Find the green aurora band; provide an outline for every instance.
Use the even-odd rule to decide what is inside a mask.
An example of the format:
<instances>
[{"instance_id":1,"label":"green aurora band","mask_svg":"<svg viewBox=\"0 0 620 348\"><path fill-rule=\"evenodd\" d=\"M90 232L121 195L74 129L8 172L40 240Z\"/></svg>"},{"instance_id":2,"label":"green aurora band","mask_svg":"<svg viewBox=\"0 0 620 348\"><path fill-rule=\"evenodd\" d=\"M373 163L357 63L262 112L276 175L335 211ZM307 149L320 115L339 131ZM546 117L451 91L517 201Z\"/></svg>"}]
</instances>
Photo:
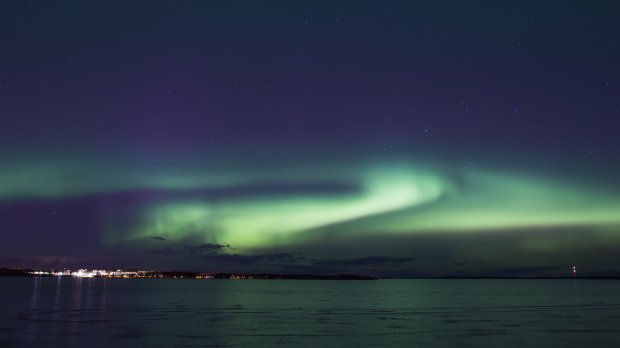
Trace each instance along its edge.
<instances>
[{"instance_id":1,"label":"green aurora band","mask_svg":"<svg viewBox=\"0 0 620 348\"><path fill-rule=\"evenodd\" d=\"M463 233L483 231L508 231L516 229L573 226L607 227L620 224L620 197L617 193L589 183L538 174L506 172L489 169L449 169L445 166L406 162L406 161L366 165L358 163L324 164L282 170L272 168L261 171L239 169L227 171L174 166L174 172L159 168L154 170L128 166L109 175L102 168L110 167L110 163L91 163L87 161L37 163L37 168L16 164L1 174L0 199L7 201L23 198L50 200L83 195L143 189L185 190L236 187L259 182L338 182L351 183L358 189L353 192L326 194L310 192L283 195L273 194L218 200L179 197L138 205L130 218L119 218L112 207L103 216L100 233L103 242L110 246L136 243L149 238L160 237L173 242L188 240L196 242L228 244L241 251L248 252L274 246L285 246L290 243L315 240L326 235L356 236L378 234L412 234Z\"/></svg>"},{"instance_id":2,"label":"green aurora band","mask_svg":"<svg viewBox=\"0 0 620 348\"><path fill-rule=\"evenodd\" d=\"M171 240L187 238L198 231L203 235L205 242L214 242L233 245L240 248L249 248L288 242L291 238L300 237L303 232L335 224L343 223L429 203L439 198L445 188L440 178L432 175L407 169L398 170L372 170L358 178L350 178L355 182L359 182L362 188L361 192L356 194L320 197L315 195L304 195L296 197L249 199L237 202L209 203L188 201L172 202L145 211L144 222L141 227L129 234L129 238L142 239L151 236L160 236Z\"/></svg>"},{"instance_id":3,"label":"green aurora band","mask_svg":"<svg viewBox=\"0 0 620 348\"><path fill-rule=\"evenodd\" d=\"M171 240L187 238L199 231L204 231L204 241L233 245L240 248L252 248L285 243L297 239L310 240L318 230L329 230L332 234L396 233L460 232L509 229L531 227L583 225L607 225L620 223L620 200L610 195L579 187L562 185L526 177L483 173L466 173L463 178L469 188L460 190L443 176L417 172L411 169L374 172L362 181L364 193L342 197L297 197L285 199L262 199L228 203L173 202L152 208L145 212L143 226L129 233L128 238L144 238L150 236L162 236Z\"/></svg>"}]
</instances>

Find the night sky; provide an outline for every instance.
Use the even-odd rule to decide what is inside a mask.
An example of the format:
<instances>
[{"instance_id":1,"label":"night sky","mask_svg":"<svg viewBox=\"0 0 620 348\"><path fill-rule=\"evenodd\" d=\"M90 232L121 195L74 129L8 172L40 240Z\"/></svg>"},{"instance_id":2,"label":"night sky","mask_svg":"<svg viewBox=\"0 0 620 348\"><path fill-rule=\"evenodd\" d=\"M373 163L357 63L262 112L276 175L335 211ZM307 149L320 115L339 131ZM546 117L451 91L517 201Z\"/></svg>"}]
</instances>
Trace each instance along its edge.
<instances>
[{"instance_id":1,"label":"night sky","mask_svg":"<svg viewBox=\"0 0 620 348\"><path fill-rule=\"evenodd\" d=\"M511 3L486 1L224 1L14 1L1 1L0 7L0 266L41 267L95 267L301 273L354 273L384 276L568 276L574 264L582 275L620 275L620 3L616 1L520 1Z\"/></svg>"}]
</instances>

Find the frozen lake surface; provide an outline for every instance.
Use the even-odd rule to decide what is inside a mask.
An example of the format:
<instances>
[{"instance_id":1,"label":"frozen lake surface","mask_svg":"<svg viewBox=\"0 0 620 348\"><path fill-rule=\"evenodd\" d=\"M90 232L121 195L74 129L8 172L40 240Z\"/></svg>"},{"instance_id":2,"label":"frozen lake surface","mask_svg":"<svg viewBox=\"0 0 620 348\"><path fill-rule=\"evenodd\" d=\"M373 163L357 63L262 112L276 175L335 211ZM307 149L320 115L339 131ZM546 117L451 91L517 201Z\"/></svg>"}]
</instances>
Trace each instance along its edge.
<instances>
[{"instance_id":1,"label":"frozen lake surface","mask_svg":"<svg viewBox=\"0 0 620 348\"><path fill-rule=\"evenodd\" d=\"M267 347L271 346L312 347L495 347L499 346L516 347L599 347L620 345L620 280L390 280L365 281L251 280L95 279L57 278L0 278L0 347Z\"/></svg>"}]
</instances>

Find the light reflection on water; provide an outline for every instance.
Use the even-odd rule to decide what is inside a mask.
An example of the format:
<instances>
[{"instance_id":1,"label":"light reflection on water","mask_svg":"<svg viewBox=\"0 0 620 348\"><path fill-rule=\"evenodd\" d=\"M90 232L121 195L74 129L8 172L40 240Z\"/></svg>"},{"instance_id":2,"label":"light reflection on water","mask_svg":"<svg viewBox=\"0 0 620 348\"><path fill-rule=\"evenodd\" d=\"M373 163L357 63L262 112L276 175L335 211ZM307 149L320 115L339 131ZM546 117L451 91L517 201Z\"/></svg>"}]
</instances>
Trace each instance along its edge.
<instances>
[{"instance_id":1,"label":"light reflection on water","mask_svg":"<svg viewBox=\"0 0 620 348\"><path fill-rule=\"evenodd\" d=\"M620 281L606 280L411 280L341 281L247 280L241 281L209 280L36 278L0 278L1 289L0 346L136 347L273 346L413 346L535 346L613 346L620 344Z\"/></svg>"}]
</instances>

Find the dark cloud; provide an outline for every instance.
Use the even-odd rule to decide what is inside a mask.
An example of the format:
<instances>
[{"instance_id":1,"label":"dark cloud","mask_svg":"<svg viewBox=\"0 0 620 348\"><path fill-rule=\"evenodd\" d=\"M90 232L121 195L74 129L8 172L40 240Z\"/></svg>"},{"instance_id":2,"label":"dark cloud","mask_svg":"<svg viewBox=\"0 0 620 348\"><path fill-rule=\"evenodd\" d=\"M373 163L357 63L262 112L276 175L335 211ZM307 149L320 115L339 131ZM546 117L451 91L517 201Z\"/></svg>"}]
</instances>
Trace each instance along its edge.
<instances>
[{"instance_id":1,"label":"dark cloud","mask_svg":"<svg viewBox=\"0 0 620 348\"><path fill-rule=\"evenodd\" d=\"M344 272L353 273L364 273L370 270L391 269L403 269L418 259L411 257L398 257L376 256L353 258L343 258L339 259L329 258L325 259L305 256L299 253L287 252L262 253L256 254L226 253L226 249L232 249L229 245L211 244L207 243L198 245L186 245L178 247L166 247L146 250L147 253L163 255L167 257L186 258L196 261L196 259L207 261L210 267L223 267L225 271L229 267L241 266L262 271L271 271L276 270L288 273L315 273L319 274Z\"/></svg>"},{"instance_id":2,"label":"dark cloud","mask_svg":"<svg viewBox=\"0 0 620 348\"><path fill-rule=\"evenodd\" d=\"M168 246L166 247L154 249L149 249L145 251L147 253L178 257L185 256L205 256L219 253L223 250L230 247L229 245L225 245L212 243L205 243L198 245L187 245L179 247Z\"/></svg>"},{"instance_id":3,"label":"dark cloud","mask_svg":"<svg viewBox=\"0 0 620 348\"><path fill-rule=\"evenodd\" d=\"M146 238L148 239L160 241L164 241L163 242L167 241L167 239L163 237L157 236L154 236Z\"/></svg>"},{"instance_id":4,"label":"dark cloud","mask_svg":"<svg viewBox=\"0 0 620 348\"><path fill-rule=\"evenodd\" d=\"M252 264L256 265L261 264L266 264L284 266L294 266L306 259L294 253L274 253L272 254L257 254L253 255L243 254L218 254L206 255L202 257L206 260L222 263L243 264Z\"/></svg>"},{"instance_id":5,"label":"dark cloud","mask_svg":"<svg viewBox=\"0 0 620 348\"><path fill-rule=\"evenodd\" d=\"M219 252L223 250L223 249L230 248L230 245L226 245L210 243L206 243L195 246L184 246L184 249L197 253L206 253Z\"/></svg>"},{"instance_id":6,"label":"dark cloud","mask_svg":"<svg viewBox=\"0 0 620 348\"><path fill-rule=\"evenodd\" d=\"M332 259L334 258L325 259L304 257L297 253L284 252L255 254L223 253L224 249L232 249L230 245L224 245L218 244L206 243L198 245L186 245L179 247L166 247L146 250L147 253L158 254L177 257L184 256L200 257L206 260L227 263L259 263L280 264L284 266L297 266L331 269L336 268L379 266L398 266L416 261L417 259L413 257L397 257L375 256L356 258Z\"/></svg>"},{"instance_id":7,"label":"dark cloud","mask_svg":"<svg viewBox=\"0 0 620 348\"><path fill-rule=\"evenodd\" d=\"M211 244L207 243L198 245L186 245L178 247L173 247L169 246L161 248L145 250L145 252L150 254L159 255L177 260L188 267L200 271L210 270L211 271L231 271L242 270L255 272L282 271L305 269L306 258L298 254L282 252L278 253L249 254L231 253L226 253L225 250L233 250L229 245Z\"/></svg>"},{"instance_id":8,"label":"dark cloud","mask_svg":"<svg viewBox=\"0 0 620 348\"><path fill-rule=\"evenodd\" d=\"M261 263L276 264L294 264L299 262L304 258L292 253L279 253L257 254L224 253L223 251L227 249L232 249L230 245L226 245L207 243L197 245L186 245L179 247L166 247L146 250L145 253L158 254L173 257L188 257L199 258L217 263L242 264L257 264Z\"/></svg>"},{"instance_id":9,"label":"dark cloud","mask_svg":"<svg viewBox=\"0 0 620 348\"><path fill-rule=\"evenodd\" d=\"M338 268L341 267L349 267L388 266L398 266L416 261L417 259L413 257L397 257L375 256L368 257L345 259L337 259L315 260L312 264L316 267Z\"/></svg>"}]
</instances>

